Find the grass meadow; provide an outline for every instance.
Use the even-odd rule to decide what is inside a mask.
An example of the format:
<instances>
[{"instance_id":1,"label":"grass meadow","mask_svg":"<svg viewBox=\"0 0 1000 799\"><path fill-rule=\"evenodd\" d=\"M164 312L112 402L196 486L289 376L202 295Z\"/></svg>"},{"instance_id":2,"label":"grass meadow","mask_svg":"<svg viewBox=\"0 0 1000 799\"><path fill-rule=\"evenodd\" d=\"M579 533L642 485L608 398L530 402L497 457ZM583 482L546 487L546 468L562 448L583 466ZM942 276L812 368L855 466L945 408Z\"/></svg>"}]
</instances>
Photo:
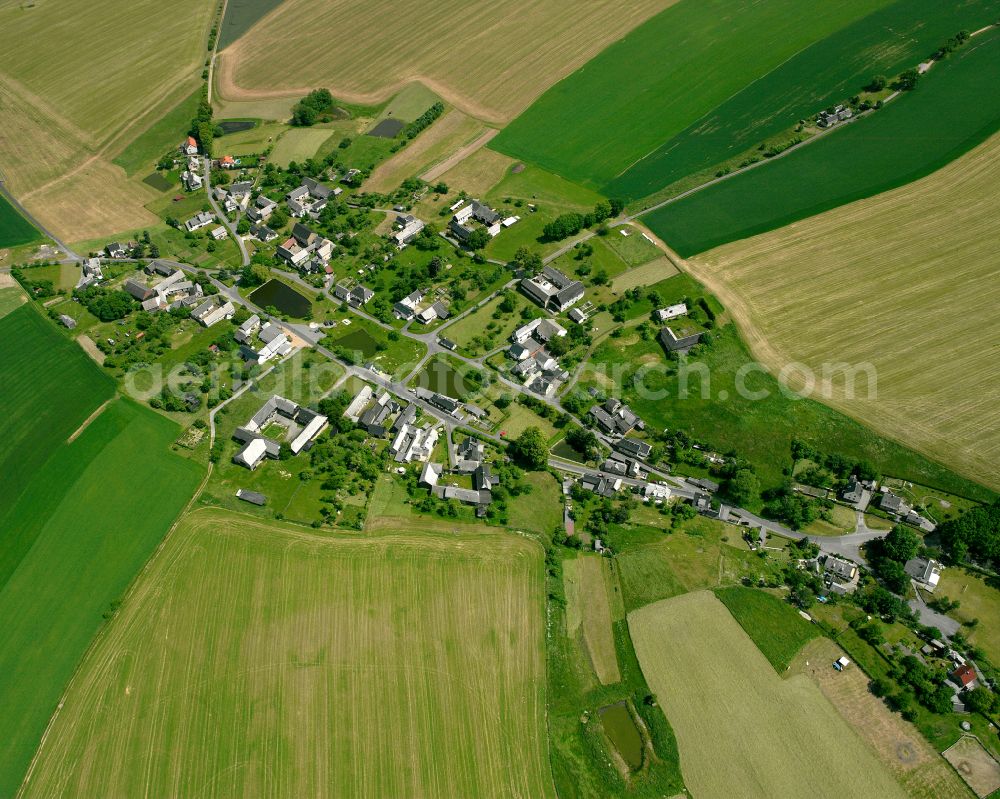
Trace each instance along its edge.
<instances>
[{"instance_id":1,"label":"grass meadow","mask_svg":"<svg viewBox=\"0 0 1000 799\"><path fill-rule=\"evenodd\" d=\"M168 448L181 431L173 422L122 398L107 406L72 443L60 443L48 460L32 469L30 485L0 520L4 549L16 548L21 556L6 568L0 584L0 668L5 676L0 686L0 736L6 743L0 755L0 795L12 796L19 785L50 718L87 648L124 592L158 545L197 485L201 470L196 464L171 453Z\"/></svg>"},{"instance_id":2,"label":"grass meadow","mask_svg":"<svg viewBox=\"0 0 1000 799\"><path fill-rule=\"evenodd\" d=\"M887 4L889 0L849 0L834 4L811 0L776 0L764 4L747 0L681 0L623 37L564 80L552 87L489 144L492 149L543 167L566 178L594 188L601 187L648 156L753 81L762 78L798 52Z\"/></svg>"},{"instance_id":3,"label":"grass meadow","mask_svg":"<svg viewBox=\"0 0 1000 799\"><path fill-rule=\"evenodd\" d=\"M610 602L608 594L608 562L600 556L591 554L564 561L563 568L564 583L567 602L567 636L581 641L599 682L604 685L619 682L621 678L615 649Z\"/></svg>"},{"instance_id":4,"label":"grass meadow","mask_svg":"<svg viewBox=\"0 0 1000 799\"><path fill-rule=\"evenodd\" d=\"M777 673L782 674L805 644L821 634L819 628L802 618L796 610L776 596L757 589L740 586L731 586L715 590L715 595L727 608L737 622L771 664Z\"/></svg>"},{"instance_id":5,"label":"grass meadow","mask_svg":"<svg viewBox=\"0 0 1000 799\"><path fill-rule=\"evenodd\" d=\"M200 510L186 517L128 596L116 618L88 656L36 760L24 796L169 794L214 797L257 795L356 797L409 796L553 796L545 739L542 557L538 545L520 537L489 534L393 533L366 539L334 537L220 511Z\"/></svg>"},{"instance_id":6,"label":"grass meadow","mask_svg":"<svg viewBox=\"0 0 1000 799\"><path fill-rule=\"evenodd\" d=\"M733 324L713 330L713 342L691 358L685 370L665 361L661 345L653 338L608 338L596 347L590 364L602 367L603 373L582 372L579 384L619 393L652 429L682 429L719 452L733 451L754 464L765 489L782 483L784 465L791 466L791 439L805 440L823 451L871 462L886 476L900 477L974 499L989 500L993 493L915 451L882 436L822 402L789 394L763 367L746 365L756 363L739 337ZM742 390L738 390L737 376L743 370ZM620 365L617 375L612 367Z\"/></svg>"},{"instance_id":7,"label":"grass meadow","mask_svg":"<svg viewBox=\"0 0 1000 799\"><path fill-rule=\"evenodd\" d=\"M991 663L1000 662L1000 631L996 622L1000 617L1000 581L957 567L948 567L942 573L936 596L942 596L961 603L960 608L950 614L963 623L978 619L980 623L973 629L962 630L968 639L985 652Z\"/></svg>"},{"instance_id":8,"label":"grass meadow","mask_svg":"<svg viewBox=\"0 0 1000 799\"><path fill-rule=\"evenodd\" d=\"M917 64L960 29L976 30L996 19L996 5L990 0L967 0L957 3L942 3L937 0L898 0L880 8L806 47L708 112L603 187L606 194L631 199L642 198L695 173L704 172L795 126L799 119L809 119L819 111L853 97L877 74L892 76Z\"/></svg>"},{"instance_id":9,"label":"grass meadow","mask_svg":"<svg viewBox=\"0 0 1000 799\"><path fill-rule=\"evenodd\" d=\"M0 248L16 247L31 243L41 238L40 233L9 203L5 197L0 196Z\"/></svg>"},{"instance_id":10,"label":"grass meadow","mask_svg":"<svg viewBox=\"0 0 1000 799\"><path fill-rule=\"evenodd\" d=\"M544 0L519 8L517 13L499 14L491 3L447 0L432 5L403 7L388 0L338 0L319 7L310 0L285 0L274 12L221 54L217 90L223 100L254 100L257 96L302 95L316 86L326 86L341 100L354 103L373 103L386 100L404 84L420 81L465 113L488 122L506 123L544 90L671 2L667 0L640 0L622 7L598 2L568 12L559 0ZM322 58L289 58L289 53L307 53L317 40L335 40L336 46L324 49Z\"/></svg>"},{"instance_id":11,"label":"grass meadow","mask_svg":"<svg viewBox=\"0 0 1000 799\"><path fill-rule=\"evenodd\" d=\"M617 554L615 564L625 610L630 612L655 602L694 591L735 584L745 577L755 581L780 567L788 559L783 552L769 552L766 560L751 552L735 533L734 529L720 522L701 517L685 522L682 528L665 533L663 519L651 508L642 508L634 513L635 521L611 530L605 539Z\"/></svg>"},{"instance_id":12,"label":"grass meadow","mask_svg":"<svg viewBox=\"0 0 1000 799\"><path fill-rule=\"evenodd\" d=\"M928 177L895 190L690 259L687 268L718 295L738 321L756 356L775 372L792 360L817 368L828 361L873 365L877 370L877 396L871 397L862 389L853 400L839 379L827 402L884 435L905 443L960 473L1000 491L996 462L1000 454L1000 405L994 401L999 388L991 354L1000 346L1000 329L995 322L1000 293L1000 237L996 224L996 187L1000 179L1000 135ZM968 496L959 486L950 492Z\"/></svg>"},{"instance_id":13,"label":"grass meadow","mask_svg":"<svg viewBox=\"0 0 1000 799\"><path fill-rule=\"evenodd\" d=\"M906 797L905 793L859 737L847 725L811 680L801 675L783 681L713 593L699 592L662 601L628 614L628 622L643 673L675 731L684 781L693 796L739 796L748 799L807 795L819 799L858 796Z\"/></svg>"},{"instance_id":14,"label":"grass meadow","mask_svg":"<svg viewBox=\"0 0 1000 799\"><path fill-rule=\"evenodd\" d=\"M993 28L977 36L950 57L934 65L912 92L903 94L879 110L759 168L748 170L643 216L645 223L684 258L737 239L742 239L905 184L925 176L979 145L1000 128L1000 95L994 90L1000 79L1000 28Z\"/></svg>"}]
</instances>

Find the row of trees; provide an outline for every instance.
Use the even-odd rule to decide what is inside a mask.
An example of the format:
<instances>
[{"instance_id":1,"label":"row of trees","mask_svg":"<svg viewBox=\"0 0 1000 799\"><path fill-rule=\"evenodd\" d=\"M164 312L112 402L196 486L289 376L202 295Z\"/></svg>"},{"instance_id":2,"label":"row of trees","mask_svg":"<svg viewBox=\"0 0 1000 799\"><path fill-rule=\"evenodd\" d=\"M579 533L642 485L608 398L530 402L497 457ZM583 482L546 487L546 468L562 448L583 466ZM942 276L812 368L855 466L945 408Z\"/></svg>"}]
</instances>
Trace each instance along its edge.
<instances>
[{"instance_id":1,"label":"row of trees","mask_svg":"<svg viewBox=\"0 0 1000 799\"><path fill-rule=\"evenodd\" d=\"M585 229L617 216L624 210L624 201L616 199L599 201L591 212L584 214L573 212L562 214L544 226L543 231L544 238L549 241L558 241L574 235Z\"/></svg>"}]
</instances>

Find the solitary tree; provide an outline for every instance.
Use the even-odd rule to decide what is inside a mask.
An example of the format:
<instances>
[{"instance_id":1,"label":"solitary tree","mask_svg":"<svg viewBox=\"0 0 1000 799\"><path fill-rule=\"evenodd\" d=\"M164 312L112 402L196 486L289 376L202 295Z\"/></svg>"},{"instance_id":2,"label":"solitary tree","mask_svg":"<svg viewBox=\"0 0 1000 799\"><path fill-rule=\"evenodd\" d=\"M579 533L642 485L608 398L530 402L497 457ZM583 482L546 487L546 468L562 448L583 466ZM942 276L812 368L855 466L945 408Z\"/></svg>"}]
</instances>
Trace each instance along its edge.
<instances>
[{"instance_id":1,"label":"solitary tree","mask_svg":"<svg viewBox=\"0 0 1000 799\"><path fill-rule=\"evenodd\" d=\"M548 458L548 452L545 440L537 427L529 427L510 443L508 450L515 462L528 470L540 470L545 468Z\"/></svg>"}]
</instances>

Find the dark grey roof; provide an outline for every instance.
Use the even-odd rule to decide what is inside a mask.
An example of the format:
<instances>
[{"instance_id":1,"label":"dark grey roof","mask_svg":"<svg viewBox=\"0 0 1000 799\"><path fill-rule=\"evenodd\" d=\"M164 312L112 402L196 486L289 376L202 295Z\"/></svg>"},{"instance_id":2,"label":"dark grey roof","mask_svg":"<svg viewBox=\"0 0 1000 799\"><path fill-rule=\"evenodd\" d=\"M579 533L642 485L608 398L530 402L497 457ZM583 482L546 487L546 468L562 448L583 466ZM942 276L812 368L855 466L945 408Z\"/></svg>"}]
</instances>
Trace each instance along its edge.
<instances>
[{"instance_id":1,"label":"dark grey roof","mask_svg":"<svg viewBox=\"0 0 1000 799\"><path fill-rule=\"evenodd\" d=\"M262 506L266 504L266 496L260 493L244 489L240 489L236 492L236 496L242 500L255 505Z\"/></svg>"}]
</instances>

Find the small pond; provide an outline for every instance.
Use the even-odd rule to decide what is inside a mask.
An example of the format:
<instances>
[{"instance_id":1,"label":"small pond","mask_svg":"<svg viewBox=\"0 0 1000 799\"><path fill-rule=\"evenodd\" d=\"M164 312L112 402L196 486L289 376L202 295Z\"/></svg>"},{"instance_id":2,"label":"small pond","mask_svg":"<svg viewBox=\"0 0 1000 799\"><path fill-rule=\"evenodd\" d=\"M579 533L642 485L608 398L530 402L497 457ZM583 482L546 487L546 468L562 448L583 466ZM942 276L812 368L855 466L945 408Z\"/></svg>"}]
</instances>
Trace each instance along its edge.
<instances>
[{"instance_id":1,"label":"small pond","mask_svg":"<svg viewBox=\"0 0 1000 799\"><path fill-rule=\"evenodd\" d=\"M231 120L223 120L217 123L222 130L224 135L254 129L258 123L254 120L248 119L241 120L237 119Z\"/></svg>"},{"instance_id":2,"label":"small pond","mask_svg":"<svg viewBox=\"0 0 1000 799\"><path fill-rule=\"evenodd\" d=\"M401 120L393 118L389 118L379 121L373 128L367 132L368 136L383 138L394 138L403 130L405 123Z\"/></svg>"},{"instance_id":3,"label":"small pond","mask_svg":"<svg viewBox=\"0 0 1000 799\"><path fill-rule=\"evenodd\" d=\"M309 299L283 282L275 279L271 279L249 295L249 299L258 306L265 309L272 306L281 313L291 317L304 318L311 312L311 303Z\"/></svg>"},{"instance_id":4,"label":"small pond","mask_svg":"<svg viewBox=\"0 0 1000 799\"><path fill-rule=\"evenodd\" d=\"M605 734L631 769L636 770L642 766L643 748L643 743L641 735L624 702L602 707L598 711Z\"/></svg>"}]
</instances>

